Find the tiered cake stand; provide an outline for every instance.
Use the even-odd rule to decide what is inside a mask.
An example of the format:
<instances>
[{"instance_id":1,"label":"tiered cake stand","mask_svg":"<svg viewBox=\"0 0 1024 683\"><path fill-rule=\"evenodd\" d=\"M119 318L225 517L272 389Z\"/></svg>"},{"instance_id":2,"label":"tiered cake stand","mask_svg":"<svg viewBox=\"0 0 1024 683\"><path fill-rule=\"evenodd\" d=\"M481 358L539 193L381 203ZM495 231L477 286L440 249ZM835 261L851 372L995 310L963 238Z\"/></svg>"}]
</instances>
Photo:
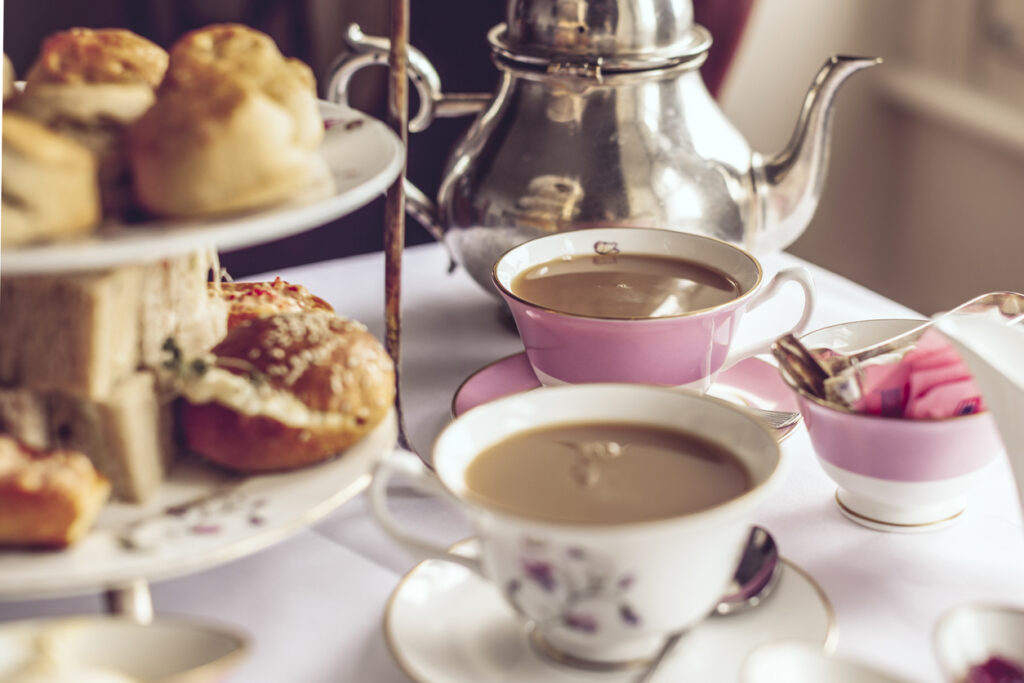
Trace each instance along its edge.
<instances>
[{"instance_id":1,"label":"tiered cake stand","mask_svg":"<svg viewBox=\"0 0 1024 683\"><path fill-rule=\"evenodd\" d=\"M315 467L276 474L244 476L228 474L186 457L176 462L154 499L141 506L114 502L105 508L91 534L71 549L51 552L0 551L0 601L59 596L100 591L106 594L108 610L147 623L154 616L148 582L198 571L247 555L277 542L328 513L360 492L369 483L373 463L398 437L398 415L394 410L379 427L339 458ZM403 138L379 121L344 106L324 102L320 105L327 131L321 151L333 179L284 205L230 217L191 221L160 221L106 230L95 239L5 251L0 257L0 270L4 277L89 270L153 261L204 248L229 249L261 243L305 231L358 209L391 186L400 187L405 161ZM389 260L388 281L397 276Z\"/></svg>"}]
</instances>

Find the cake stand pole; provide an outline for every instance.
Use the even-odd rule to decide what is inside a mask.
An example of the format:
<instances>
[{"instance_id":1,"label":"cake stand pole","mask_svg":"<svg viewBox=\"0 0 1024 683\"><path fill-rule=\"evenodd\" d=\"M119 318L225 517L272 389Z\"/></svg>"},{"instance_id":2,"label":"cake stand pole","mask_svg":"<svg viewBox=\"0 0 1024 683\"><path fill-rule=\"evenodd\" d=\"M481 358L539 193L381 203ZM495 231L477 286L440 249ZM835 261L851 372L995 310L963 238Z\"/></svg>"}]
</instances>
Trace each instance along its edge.
<instances>
[{"instance_id":1,"label":"cake stand pole","mask_svg":"<svg viewBox=\"0 0 1024 683\"><path fill-rule=\"evenodd\" d=\"M108 588L104 593L105 612L111 615L127 617L140 624L148 624L152 622L154 614L153 605L148 583L145 579L136 579L126 584Z\"/></svg>"},{"instance_id":2,"label":"cake stand pole","mask_svg":"<svg viewBox=\"0 0 1024 683\"><path fill-rule=\"evenodd\" d=\"M385 298L386 348L394 363L396 379L396 407L399 425L399 446L409 448L401 406L401 352L400 348L401 326L401 282L402 260L405 237L405 200L404 183L407 164L403 164L402 171L386 193L384 247L385 253ZM392 0L390 10L390 40L387 123L399 137L407 161L408 125L408 95L407 64L409 29L409 0Z\"/></svg>"}]
</instances>

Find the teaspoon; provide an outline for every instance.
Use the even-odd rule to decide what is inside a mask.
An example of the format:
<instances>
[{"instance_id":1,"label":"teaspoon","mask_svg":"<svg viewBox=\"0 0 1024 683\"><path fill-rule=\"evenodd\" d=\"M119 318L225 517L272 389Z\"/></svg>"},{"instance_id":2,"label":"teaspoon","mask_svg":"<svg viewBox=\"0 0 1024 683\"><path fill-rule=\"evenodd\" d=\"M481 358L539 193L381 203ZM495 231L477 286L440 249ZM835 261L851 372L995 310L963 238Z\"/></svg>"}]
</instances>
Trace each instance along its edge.
<instances>
[{"instance_id":1,"label":"teaspoon","mask_svg":"<svg viewBox=\"0 0 1024 683\"><path fill-rule=\"evenodd\" d=\"M721 599L712 612L712 616L726 616L742 613L756 607L765 601L774 589L781 573L777 546L771 534L764 527L756 526L752 529L738 567L730 583L727 594ZM657 670L679 641L689 630L685 629L667 637L660 650L635 683L649 683Z\"/></svg>"}]
</instances>

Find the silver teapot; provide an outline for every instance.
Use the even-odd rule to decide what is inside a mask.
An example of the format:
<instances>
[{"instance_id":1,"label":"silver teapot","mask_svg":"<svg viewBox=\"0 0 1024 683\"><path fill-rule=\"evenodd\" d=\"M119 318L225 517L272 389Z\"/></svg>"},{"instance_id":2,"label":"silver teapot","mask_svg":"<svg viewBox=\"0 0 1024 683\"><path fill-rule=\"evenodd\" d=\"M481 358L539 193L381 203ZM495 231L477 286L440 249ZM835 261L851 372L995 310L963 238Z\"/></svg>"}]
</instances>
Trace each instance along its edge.
<instances>
[{"instance_id":1,"label":"silver teapot","mask_svg":"<svg viewBox=\"0 0 1024 683\"><path fill-rule=\"evenodd\" d=\"M714 236L761 255L785 248L804 232L816 209L827 170L832 102L840 85L854 72L881 62L875 58L835 56L826 62L809 89L792 138L781 152L767 157L753 151L710 96L699 71L713 40L707 30L693 22L692 0L508 0L507 21L488 31L493 61L502 74L495 94L444 94L436 71L423 54L410 46L407 64L421 104L409 123L411 133L426 129L435 118L476 114L476 119L450 154L436 202L406 182L408 212L448 247L455 261L489 292L492 263L509 248L540 234L607 225L661 227ZM344 102L347 84L355 72L367 65L387 63L388 40L364 35L358 26L350 27L346 37L353 51L336 64L327 90L330 99Z\"/></svg>"}]
</instances>

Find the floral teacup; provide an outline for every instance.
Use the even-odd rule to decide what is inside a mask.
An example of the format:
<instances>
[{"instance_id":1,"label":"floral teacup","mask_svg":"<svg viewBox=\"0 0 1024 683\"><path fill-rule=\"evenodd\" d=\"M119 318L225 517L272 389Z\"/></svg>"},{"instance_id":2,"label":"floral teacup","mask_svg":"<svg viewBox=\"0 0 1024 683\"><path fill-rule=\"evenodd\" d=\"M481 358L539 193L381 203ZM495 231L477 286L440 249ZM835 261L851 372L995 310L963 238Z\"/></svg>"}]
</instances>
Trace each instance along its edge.
<instances>
[{"instance_id":1,"label":"floral teacup","mask_svg":"<svg viewBox=\"0 0 1024 683\"><path fill-rule=\"evenodd\" d=\"M780 479L780 449L772 434L756 417L739 407L711 397L655 386L620 384L585 384L556 387L509 396L467 411L447 427L436 441L433 454L434 475L412 454L399 450L382 461L370 489L371 508L385 530L415 554L461 564L489 580L531 629L533 642L545 653L567 663L594 668L618 668L644 664L658 650L667 636L705 619L725 592L749 536L754 509ZM625 423L686 432L720 445L737 458L749 475L749 490L698 512L643 522L574 524L518 516L477 503L466 488L466 470L480 452L518 433L553 425L584 422ZM482 547L479 558L454 553L405 532L388 512L386 486L395 471L411 477L418 486L454 501L474 526Z\"/></svg>"}]
</instances>

